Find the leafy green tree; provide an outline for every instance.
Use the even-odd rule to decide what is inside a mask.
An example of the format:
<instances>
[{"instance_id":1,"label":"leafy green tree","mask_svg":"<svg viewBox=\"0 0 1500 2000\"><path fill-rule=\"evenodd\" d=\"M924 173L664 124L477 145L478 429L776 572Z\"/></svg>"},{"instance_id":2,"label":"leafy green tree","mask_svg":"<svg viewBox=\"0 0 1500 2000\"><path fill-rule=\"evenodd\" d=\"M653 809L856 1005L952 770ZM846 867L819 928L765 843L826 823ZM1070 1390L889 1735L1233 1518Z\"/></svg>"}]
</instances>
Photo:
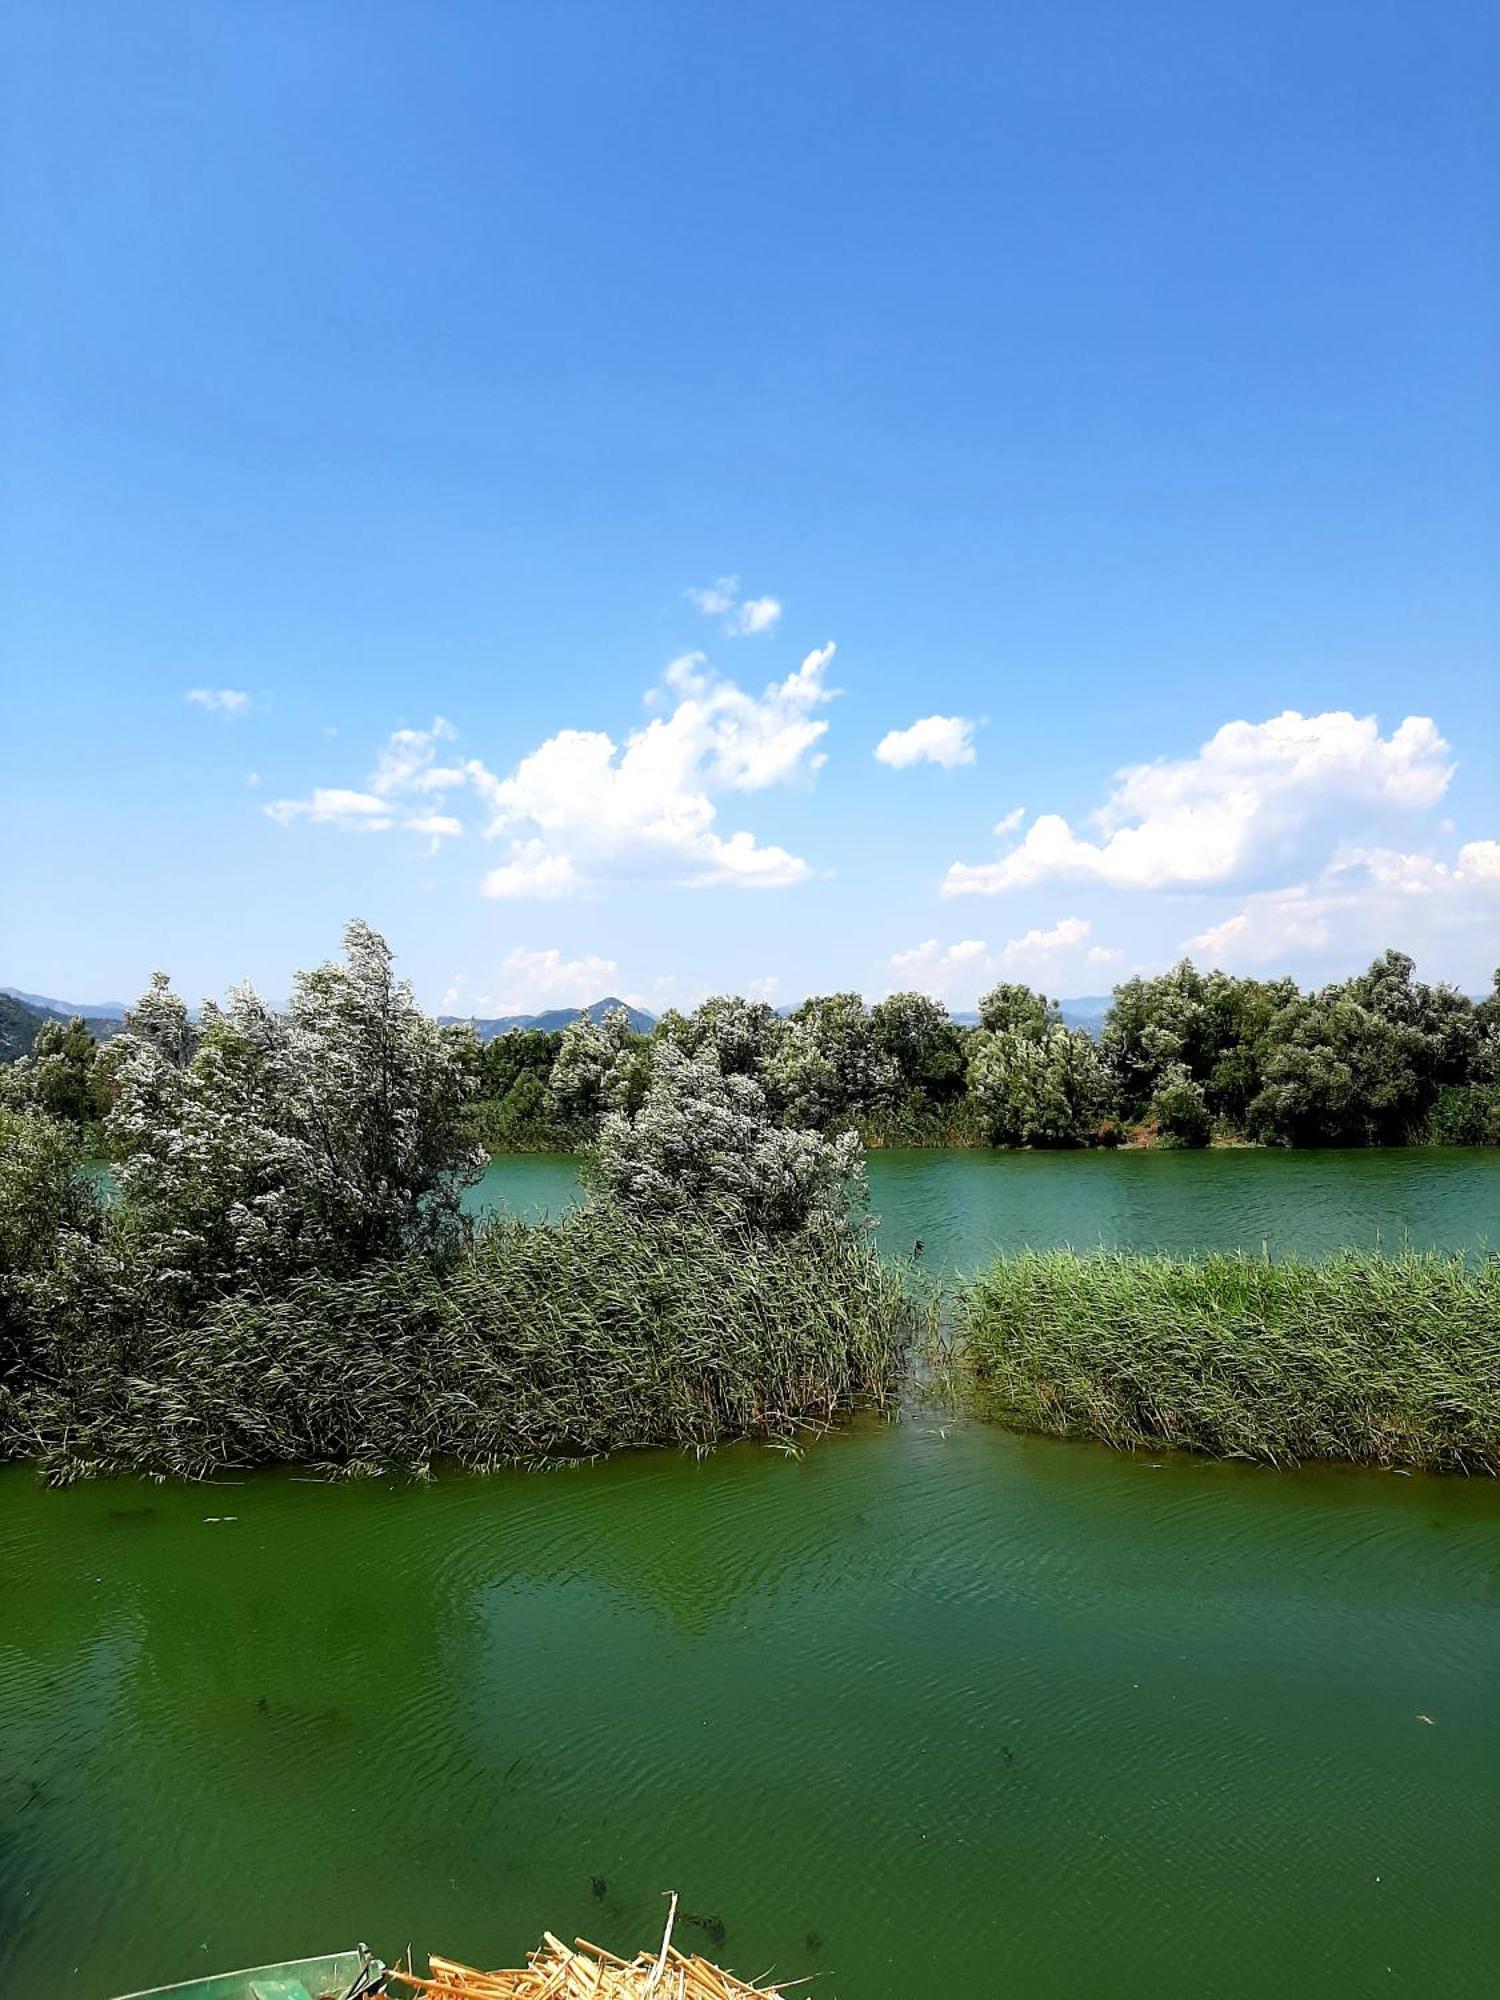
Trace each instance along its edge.
<instances>
[{"instance_id":1,"label":"leafy green tree","mask_svg":"<svg viewBox=\"0 0 1500 2000\"><path fill-rule=\"evenodd\" d=\"M564 1038L562 1031L549 1031L533 1028L520 1028L495 1037L481 1045L479 1057L480 1092L486 1099L503 1100L522 1075L535 1076L546 1087Z\"/></svg>"},{"instance_id":2,"label":"leafy green tree","mask_svg":"<svg viewBox=\"0 0 1500 2000\"><path fill-rule=\"evenodd\" d=\"M1041 1041L1052 1028L1061 1024L1061 1014L1057 1003L1023 984L1000 982L981 997L979 1003L980 1025L984 1030L994 1033L1023 1035L1035 1041Z\"/></svg>"},{"instance_id":3,"label":"leafy green tree","mask_svg":"<svg viewBox=\"0 0 1500 2000\"><path fill-rule=\"evenodd\" d=\"M786 1030L780 1017L769 1004L730 995L709 997L688 1015L671 1009L658 1020L653 1039L658 1042L668 1042L692 1057L711 1050L723 1075L746 1075L764 1079L773 1062Z\"/></svg>"},{"instance_id":4,"label":"leafy green tree","mask_svg":"<svg viewBox=\"0 0 1500 2000\"><path fill-rule=\"evenodd\" d=\"M58 1286L60 1276L96 1238L102 1213L96 1195L84 1176L76 1129L37 1112L0 1109L0 1397L31 1355L34 1325Z\"/></svg>"},{"instance_id":5,"label":"leafy green tree","mask_svg":"<svg viewBox=\"0 0 1500 2000\"><path fill-rule=\"evenodd\" d=\"M968 1074L969 1094L988 1137L993 1144L1055 1146L1081 1143L1095 1133L1110 1104L1110 1077L1094 1042L1086 1032L1053 1023L1038 1037L1028 1026L1018 1031L980 1031L973 1041Z\"/></svg>"},{"instance_id":6,"label":"leafy green tree","mask_svg":"<svg viewBox=\"0 0 1500 2000\"><path fill-rule=\"evenodd\" d=\"M902 992L884 998L871 1008L871 1020L876 1047L895 1064L903 1092L917 1092L935 1108L961 1098L965 1087L965 1055L964 1034L943 1005L918 992Z\"/></svg>"},{"instance_id":7,"label":"leafy green tree","mask_svg":"<svg viewBox=\"0 0 1500 2000\"><path fill-rule=\"evenodd\" d=\"M1202 1086L1194 1080L1185 1064L1178 1062L1168 1066L1151 1101L1148 1114L1162 1142L1173 1146L1198 1148L1208 1144L1212 1131L1212 1118Z\"/></svg>"},{"instance_id":8,"label":"leafy green tree","mask_svg":"<svg viewBox=\"0 0 1500 2000\"><path fill-rule=\"evenodd\" d=\"M846 1227L851 1209L862 1209L867 1199L860 1147L852 1132L834 1138L777 1124L761 1085L744 1074L724 1075L711 1049L690 1057L668 1040L658 1046L650 1078L637 1109L608 1111L603 1119L593 1169L596 1184L607 1198L642 1220L686 1217L729 1229L774 1234Z\"/></svg>"},{"instance_id":9,"label":"leafy green tree","mask_svg":"<svg viewBox=\"0 0 1500 2000\"><path fill-rule=\"evenodd\" d=\"M99 1047L79 1016L65 1022L49 1020L37 1031L30 1054L8 1066L0 1076L5 1101L18 1109L31 1109L80 1129L98 1123L108 1106L107 1086L97 1062Z\"/></svg>"},{"instance_id":10,"label":"leafy green tree","mask_svg":"<svg viewBox=\"0 0 1500 2000\"><path fill-rule=\"evenodd\" d=\"M1264 1085L1248 1110L1251 1130L1270 1142L1295 1146L1400 1144L1420 1129L1431 1101L1431 1049L1418 1029L1396 1023L1360 1003L1342 988L1335 987L1297 1000L1277 1014L1272 1048L1266 1059Z\"/></svg>"},{"instance_id":11,"label":"leafy green tree","mask_svg":"<svg viewBox=\"0 0 1500 2000\"><path fill-rule=\"evenodd\" d=\"M459 1195L483 1164L465 1132L477 1065L470 1030L440 1026L420 1012L406 983L395 981L389 948L368 926L354 922L345 931L345 959L297 975L288 1010L278 1015L248 988L237 989L226 1008L205 1007L199 1031L185 1033L186 1010L161 976L108 1051L114 1099L107 1123L120 1195L111 1230L138 1269L148 1269L162 1294L183 1301L303 1273L346 1274L378 1259L451 1247L463 1234Z\"/></svg>"},{"instance_id":12,"label":"leafy green tree","mask_svg":"<svg viewBox=\"0 0 1500 2000\"><path fill-rule=\"evenodd\" d=\"M840 993L809 998L792 1013L764 1071L764 1080L773 1101L783 1109L787 1122L821 1131L853 1126L887 1112L900 1098L900 1078L897 1064L881 1044L873 1021L858 993Z\"/></svg>"},{"instance_id":13,"label":"leafy green tree","mask_svg":"<svg viewBox=\"0 0 1500 2000\"><path fill-rule=\"evenodd\" d=\"M1129 1117L1143 1117L1178 1066L1201 1091L1210 1116L1238 1126L1261 1087L1273 1022L1280 1009L1299 997L1294 982L1241 979L1219 971L1203 974L1187 959L1151 980L1137 977L1118 985L1101 1036L1101 1047L1117 1079L1122 1108Z\"/></svg>"},{"instance_id":14,"label":"leafy green tree","mask_svg":"<svg viewBox=\"0 0 1500 2000\"><path fill-rule=\"evenodd\" d=\"M550 1077L550 1087L564 1120L579 1135L593 1136L606 1110L632 1108L640 1102L649 1070L648 1040L633 1030L624 1007L611 1009L601 1022L582 1014L564 1030Z\"/></svg>"}]
</instances>

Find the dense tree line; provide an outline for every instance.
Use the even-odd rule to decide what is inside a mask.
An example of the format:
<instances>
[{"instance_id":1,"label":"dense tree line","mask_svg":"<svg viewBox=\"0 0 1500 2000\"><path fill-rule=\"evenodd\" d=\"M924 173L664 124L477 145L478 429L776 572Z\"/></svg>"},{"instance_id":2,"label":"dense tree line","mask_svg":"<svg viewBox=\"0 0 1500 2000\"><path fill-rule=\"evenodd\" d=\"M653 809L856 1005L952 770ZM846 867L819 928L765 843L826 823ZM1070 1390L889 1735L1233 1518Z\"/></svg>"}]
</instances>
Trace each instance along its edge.
<instances>
[{"instance_id":1,"label":"dense tree line","mask_svg":"<svg viewBox=\"0 0 1500 2000\"><path fill-rule=\"evenodd\" d=\"M1483 1001L1417 978L1412 959L1392 950L1355 977L1306 993L1288 979L1265 981L1180 964L1162 975L1121 983L1097 1035L1065 1024L1055 1002L1021 984L1000 984L982 998L977 1026L956 1023L941 1004L917 993L900 993L868 1006L853 992L814 997L783 1017L767 1004L724 995L663 1016L649 1035L635 1032L622 1011L556 1032L520 1029L481 1045L460 1030L454 1037L466 1128L486 1151L581 1150L595 1145L608 1115L639 1112L651 1079L674 1052L756 1085L768 1120L786 1129L857 1134L867 1144L1113 1145L1129 1141L1189 1147L1234 1140L1285 1146L1500 1143L1500 983ZM30 1056L0 1072L0 1100L85 1130L95 1152L128 1150L127 1122L114 1103L133 1064L131 1037L100 1050L80 1023L45 1025ZM167 1036L164 1006L182 1045L204 1046L242 1077L248 1118L256 1089L242 1049L265 1031L262 1003L242 995L193 1024L163 983L136 1008L134 1038Z\"/></svg>"},{"instance_id":2,"label":"dense tree line","mask_svg":"<svg viewBox=\"0 0 1500 2000\"><path fill-rule=\"evenodd\" d=\"M1199 970L1186 961L1157 977L1120 984L1098 1036L1065 1024L1055 1003L1024 985L1002 983L982 998L978 1026L961 1025L938 1003L918 993L897 994L868 1007L852 992L811 998L784 1018L766 1004L716 996L689 1013L668 1012L650 1035L635 1034L621 1015L548 1034L522 1030L481 1049L478 1130L493 1150L588 1144L611 1109L633 1109L665 1051L712 1056L723 1075L754 1079L776 1121L825 1133L851 1129L871 1144L1110 1145L1129 1140L1197 1147L1221 1139L1290 1146L1500 1142L1500 988L1477 1003L1450 986L1419 981L1412 960L1392 950L1356 977L1305 993L1289 979L1266 981Z\"/></svg>"}]
</instances>

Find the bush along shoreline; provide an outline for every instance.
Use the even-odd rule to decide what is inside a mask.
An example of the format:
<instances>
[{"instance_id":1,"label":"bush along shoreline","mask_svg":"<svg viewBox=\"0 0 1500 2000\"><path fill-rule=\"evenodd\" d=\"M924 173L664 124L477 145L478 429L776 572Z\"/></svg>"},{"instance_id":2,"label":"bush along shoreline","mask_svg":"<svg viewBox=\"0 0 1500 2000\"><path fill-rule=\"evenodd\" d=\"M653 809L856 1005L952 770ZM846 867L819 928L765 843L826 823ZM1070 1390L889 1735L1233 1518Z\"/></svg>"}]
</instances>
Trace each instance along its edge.
<instances>
[{"instance_id":1,"label":"bush along shoreline","mask_svg":"<svg viewBox=\"0 0 1500 2000\"><path fill-rule=\"evenodd\" d=\"M1176 1449L1283 1465L1321 1458L1398 1468L1500 1476L1500 1261L1412 1253L1393 1257L1347 1252L1316 1264L1218 1256L1190 1259L1110 1253L1034 1252L1004 1258L960 1289L946 1355L952 1383L980 1412L1025 1429L1136 1450Z\"/></svg>"},{"instance_id":2,"label":"bush along shoreline","mask_svg":"<svg viewBox=\"0 0 1500 2000\"><path fill-rule=\"evenodd\" d=\"M117 1190L106 1203L81 1170L81 1128L36 1106L0 1110L0 1457L31 1459L55 1480L111 1471L189 1477L278 1462L355 1472L576 1459L647 1444L705 1449L730 1436L788 1444L865 1403L886 1403L933 1308L872 1247L858 1142L776 1124L754 1080L724 1073L712 1055L665 1051L631 1104L603 1107L585 1206L555 1225L470 1224L459 1197L484 1164L468 1133L474 1074L472 1036L424 1017L374 932L351 925L344 960L299 976L283 1013L244 990L195 1022L161 979L107 1047L105 1116Z\"/></svg>"}]
</instances>

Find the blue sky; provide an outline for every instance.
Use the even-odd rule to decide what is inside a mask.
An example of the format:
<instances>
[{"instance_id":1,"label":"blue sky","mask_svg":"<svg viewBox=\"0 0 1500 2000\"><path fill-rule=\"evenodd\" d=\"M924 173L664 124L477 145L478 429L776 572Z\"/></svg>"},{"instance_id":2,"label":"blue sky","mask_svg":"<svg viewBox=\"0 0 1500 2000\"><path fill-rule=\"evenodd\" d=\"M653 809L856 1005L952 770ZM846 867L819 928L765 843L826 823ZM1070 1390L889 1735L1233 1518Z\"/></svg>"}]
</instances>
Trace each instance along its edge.
<instances>
[{"instance_id":1,"label":"blue sky","mask_svg":"<svg viewBox=\"0 0 1500 2000\"><path fill-rule=\"evenodd\" d=\"M5 166L3 980L76 999L130 996L162 964L192 997L249 976L275 997L356 912L385 930L426 1002L490 1012L584 1000L610 988L658 1005L715 991L927 988L963 1007L1000 974L1076 995L1179 955L1314 978L1351 970L1388 942L1478 991L1500 956L1495 188L1498 25L1483 5L798 4L176 4L14 0L2 31L10 113Z\"/></svg>"}]
</instances>

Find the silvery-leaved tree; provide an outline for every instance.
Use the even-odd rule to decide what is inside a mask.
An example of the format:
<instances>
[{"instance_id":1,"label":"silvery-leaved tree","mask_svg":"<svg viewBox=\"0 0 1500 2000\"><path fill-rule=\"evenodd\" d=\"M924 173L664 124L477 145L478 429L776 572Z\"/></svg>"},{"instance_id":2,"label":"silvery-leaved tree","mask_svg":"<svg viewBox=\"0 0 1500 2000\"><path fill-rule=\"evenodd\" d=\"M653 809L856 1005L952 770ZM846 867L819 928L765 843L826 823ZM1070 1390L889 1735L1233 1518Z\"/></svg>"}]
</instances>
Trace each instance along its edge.
<instances>
[{"instance_id":1,"label":"silvery-leaved tree","mask_svg":"<svg viewBox=\"0 0 1500 2000\"><path fill-rule=\"evenodd\" d=\"M1096 1130L1109 1105L1109 1077L1095 1044L1085 1032L1054 1024L1034 1032L1031 1023L1022 1031L980 1030L973 1041L968 1070L970 1095L992 1144L1051 1146L1078 1143Z\"/></svg>"},{"instance_id":2,"label":"silvery-leaved tree","mask_svg":"<svg viewBox=\"0 0 1500 2000\"><path fill-rule=\"evenodd\" d=\"M564 1119L580 1133L592 1133L607 1110L629 1108L638 1103L648 1061L646 1040L632 1029L624 1007L613 1008L599 1021L584 1012L566 1027L552 1068L549 1087Z\"/></svg>"},{"instance_id":3,"label":"silvery-leaved tree","mask_svg":"<svg viewBox=\"0 0 1500 2000\"><path fill-rule=\"evenodd\" d=\"M725 1075L711 1049L693 1058L666 1041L657 1047L651 1075L638 1110L610 1112L604 1117L593 1167L595 1182L605 1197L645 1221L680 1217L731 1230L783 1235L814 1229L846 1230L862 1213L868 1200L861 1151L852 1132L834 1138L777 1125L760 1083L742 1074Z\"/></svg>"},{"instance_id":4,"label":"silvery-leaved tree","mask_svg":"<svg viewBox=\"0 0 1500 2000\"><path fill-rule=\"evenodd\" d=\"M235 990L224 1008L206 1006L196 1031L162 975L107 1050L114 1100L106 1127L117 1162L119 1237L140 1272L182 1301L307 1272L342 1275L377 1259L452 1245L462 1236L460 1193L484 1162L467 1137L465 1117L477 1074L470 1032L441 1026L420 1011L407 984L394 979L390 950L369 926L355 922L345 930L345 959L297 975L290 1004L279 1014L248 987Z\"/></svg>"}]
</instances>

